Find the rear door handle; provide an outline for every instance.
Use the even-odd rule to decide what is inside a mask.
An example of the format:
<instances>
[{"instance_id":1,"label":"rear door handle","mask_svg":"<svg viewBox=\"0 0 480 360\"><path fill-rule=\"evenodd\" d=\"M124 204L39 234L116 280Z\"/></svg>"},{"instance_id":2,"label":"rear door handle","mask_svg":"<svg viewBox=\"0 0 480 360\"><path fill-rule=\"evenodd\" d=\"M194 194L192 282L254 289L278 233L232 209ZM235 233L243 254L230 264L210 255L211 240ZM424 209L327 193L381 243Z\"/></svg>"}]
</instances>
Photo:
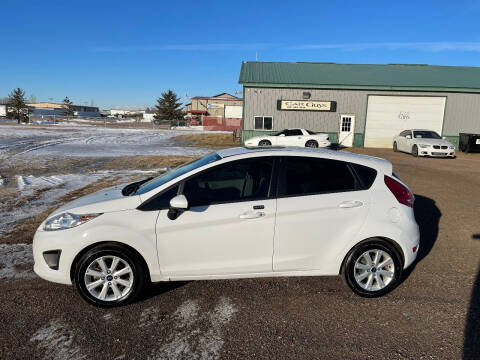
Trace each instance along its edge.
<instances>
[{"instance_id":1,"label":"rear door handle","mask_svg":"<svg viewBox=\"0 0 480 360\"><path fill-rule=\"evenodd\" d=\"M341 208L352 208L359 207L363 206L363 202L359 201L346 201L339 204L340 209Z\"/></svg>"},{"instance_id":2,"label":"rear door handle","mask_svg":"<svg viewBox=\"0 0 480 360\"><path fill-rule=\"evenodd\" d=\"M264 216L265 216L265 214L264 212L256 211L249 211L244 213L239 216L240 219L253 219L260 218Z\"/></svg>"}]
</instances>

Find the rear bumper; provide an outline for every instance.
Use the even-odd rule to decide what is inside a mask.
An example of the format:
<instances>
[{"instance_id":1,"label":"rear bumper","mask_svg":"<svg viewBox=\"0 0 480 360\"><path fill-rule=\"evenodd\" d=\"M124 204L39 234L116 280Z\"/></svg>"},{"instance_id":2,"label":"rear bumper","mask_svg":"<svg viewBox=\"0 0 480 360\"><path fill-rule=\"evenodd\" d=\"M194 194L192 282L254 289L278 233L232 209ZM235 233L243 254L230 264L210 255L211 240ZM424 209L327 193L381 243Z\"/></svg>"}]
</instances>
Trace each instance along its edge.
<instances>
[{"instance_id":1,"label":"rear bumper","mask_svg":"<svg viewBox=\"0 0 480 360\"><path fill-rule=\"evenodd\" d=\"M419 251L420 243L420 233L418 225L415 223L409 230L402 233L401 246L403 251L404 257L404 270L408 267L413 264L417 257Z\"/></svg>"}]
</instances>

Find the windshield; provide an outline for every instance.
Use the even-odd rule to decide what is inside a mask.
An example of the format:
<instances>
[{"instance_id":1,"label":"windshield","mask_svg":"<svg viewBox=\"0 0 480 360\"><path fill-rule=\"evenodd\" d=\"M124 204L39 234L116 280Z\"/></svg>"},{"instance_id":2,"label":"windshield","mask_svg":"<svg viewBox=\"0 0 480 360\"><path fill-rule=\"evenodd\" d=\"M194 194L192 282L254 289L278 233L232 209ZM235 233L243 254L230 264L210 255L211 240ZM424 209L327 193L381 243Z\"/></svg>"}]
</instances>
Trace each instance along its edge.
<instances>
[{"instance_id":1,"label":"windshield","mask_svg":"<svg viewBox=\"0 0 480 360\"><path fill-rule=\"evenodd\" d=\"M166 173L147 182L146 182L139 187L135 193L136 195L140 195L148 192L174 179L195 169L210 163L220 160L222 158L216 153L211 153L201 158L180 166L167 172Z\"/></svg>"},{"instance_id":2,"label":"windshield","mask_svg":"<svg viewBox=\"0 0 480 360\"><path fill-rule=\"evenodd\" d=\"M414 137L417 138L437 139L441 139L441 138L436 132L432 131L414 131Z\"/></svg>"}]
</instances>

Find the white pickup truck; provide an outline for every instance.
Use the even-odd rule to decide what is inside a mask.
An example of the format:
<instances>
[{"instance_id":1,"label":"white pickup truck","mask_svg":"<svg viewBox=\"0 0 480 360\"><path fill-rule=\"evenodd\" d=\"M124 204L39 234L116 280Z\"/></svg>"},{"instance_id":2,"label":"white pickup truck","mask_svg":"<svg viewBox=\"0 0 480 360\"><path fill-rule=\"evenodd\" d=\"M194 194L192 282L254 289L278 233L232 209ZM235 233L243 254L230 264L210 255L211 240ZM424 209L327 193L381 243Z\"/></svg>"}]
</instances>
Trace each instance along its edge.
<instances>
[{"instance_id":1,"label":"white pickup truck","mask_svg":"<svg viewBox=\"0 0 480 360\"><path fill-rule=\"evenodd\" d=\"M322 147L327 147L331 145L328 134L316 133L308 130L297 128L292 129L286 129L277 133L259 136L248 139L244 142L245 146L281 146L304 147L309 147L313 148Z\"/></svg>"}]
</instances>

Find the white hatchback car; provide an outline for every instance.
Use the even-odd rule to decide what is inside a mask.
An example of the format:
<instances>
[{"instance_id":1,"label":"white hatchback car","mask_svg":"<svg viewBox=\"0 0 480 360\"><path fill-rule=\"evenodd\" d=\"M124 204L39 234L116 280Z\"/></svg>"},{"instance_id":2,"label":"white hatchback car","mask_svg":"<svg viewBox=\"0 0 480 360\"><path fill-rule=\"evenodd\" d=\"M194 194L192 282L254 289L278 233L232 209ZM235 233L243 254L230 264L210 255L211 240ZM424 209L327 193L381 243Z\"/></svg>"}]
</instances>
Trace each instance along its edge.
<instances>
[{"instance_id":1,"label":"white hatchback car","mask_svg":"<svg viewBox=\"0 0 480 360\"><path fill-rule=\"evenodd\" d=\"M255 146L272 146L311 147L309 148L328 147L331 145L328 134L316 133L309 130L297 128L298 129L286 129L276 133L255 137L247 139L244 143L245 145L250 147Z\"/></svg>"},{"instance_id":2,"label":"white hatchback car","mask_svg":"<svg viewBox=\"0 0 480 360\"><path fill-rule=\"evenodd\" d=\"M80 294L90 303L101 306L113 306L128 303L137 297L145 283L162 281L287 276L344 275L349 286L359 295L369 297L380 296L390 291L398 284L404 269L413 263L419 250L419 230L413 212L414 195L393 173L391 163L383 159L326 150L287 148L234 148L213 153L150 180L106 189L74 201L55 211L41 224L34 237L34 270L41 278L64 284L75 284Z\"/></svg>"},{"instance_id":3,"label":"white hatchback car","mask_svg":"<svg viewBox=\"0 0 480 360\"><path fill-rule=\"evenodd\" d=\"M394 137L393 144L393 152L399 151L409 153L416 157L419 156L446 157L455 157L455 146L451 143L444 139L434 131L428 130L412 129L414 130L407 130L403 131L398 135Z\"/></svg>"}]
</instances>

